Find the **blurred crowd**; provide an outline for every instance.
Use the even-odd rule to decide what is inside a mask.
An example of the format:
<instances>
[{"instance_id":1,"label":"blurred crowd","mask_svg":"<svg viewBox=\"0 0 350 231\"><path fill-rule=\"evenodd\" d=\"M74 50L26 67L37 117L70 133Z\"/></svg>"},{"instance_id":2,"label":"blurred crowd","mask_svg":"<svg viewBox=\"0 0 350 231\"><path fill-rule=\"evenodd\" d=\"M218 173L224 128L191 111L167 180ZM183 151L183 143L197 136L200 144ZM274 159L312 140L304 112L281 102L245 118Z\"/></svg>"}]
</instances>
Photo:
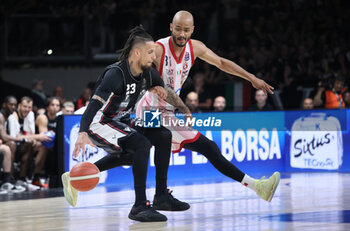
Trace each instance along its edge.
<instances>
[{"instance_id":1,"label":"blurred crowd","mask_svg":"<svg viewBox=\"0 0 350 231\"><path fill-rule=\"evenodd\" d=\"M59 115L83 114L88 104L91 93L91 89L86 87L79 98L75 101L65 100L62 87L57 85L53 90L52 96L48 97L44 92L44 85L42 80L34 80L30 95L18 99L15 95L9 95L3 100L0 113L0 164L2 169L0 181L0 194L13 193L20 193L26 191L36 191L49 186L49 176L53 176L58 174L58 155L56 135Z\"/></svg>"},{"instance_id":2,"label":"blurred crowd","mask_svg":"<svg viewBox=\"0 0 350 231\"><path fill-rule=\"evenodd\" d=\"M245 69L273 85L276 90L275 98L267 97L273 109L299 109L305 98L314 98L321 89L330 89L338 76L344 80L344 89L341 93L344 94L349 84L350 46L348 42L350 29L345 23L350 20L350 8L346 7L347 2L343 0L329 1L279 1L275 0L254 1L228 0L158 1L150 0L144 1L108 0L76 1L61 0L56 1L19 0L21 1L7 1L0 7L0 13L3 17L12 18L8 24L9 47L7 52L14 55L24 54L41 55L47 51L43 48L51 47L54 55L72 55L79 54L83 48L83 43L87 37L91 50L87 52L92 54L107 53L115 53L124 43L129 30L136 25L141 24L157 39L170 35L169 24L175 11L185 9L193 13L195 21L195 31L192 37L201 40L216 53L233 61ZM185 100L188 93L193 90L199 94L199 108L204 111L213 110L212 104L217 96L226 96L228 85L241 80L228 75L202 61L197 61L184 88L188 89L180 96ZM251 104L256 103L254 90L243 95L252 99ZM14 16L31 14L31 20ZM316 107L322 106L317 98ZM248 110L251 105L245 105L243 109ZM43 20L37 15L46 15ZM229 105L228 110L237 110ZM90 28L86 33L83 28ZM52 19L45 18L51 15ZM87 24L82 18L87 19Z\"/></svg>"}]
</instances>

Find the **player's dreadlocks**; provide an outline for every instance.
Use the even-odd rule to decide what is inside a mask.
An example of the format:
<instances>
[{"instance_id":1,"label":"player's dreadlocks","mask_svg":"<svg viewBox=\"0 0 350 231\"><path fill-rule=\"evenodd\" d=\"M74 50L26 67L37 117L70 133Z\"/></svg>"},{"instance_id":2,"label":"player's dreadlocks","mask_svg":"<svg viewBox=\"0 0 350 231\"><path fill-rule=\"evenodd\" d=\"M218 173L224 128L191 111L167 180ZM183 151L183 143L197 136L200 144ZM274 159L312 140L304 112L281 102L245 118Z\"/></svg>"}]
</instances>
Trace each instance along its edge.
<instances>
[{"instance_id":1,"label":"player's dreadlocks","mask_svg":"<svg viewBox=\"0 0 350 231\"><path fill-rule=\"evenodd\" d=\"M117 52L120 52L121 53L119 59L121 61L126 60L128 57L131 50L135 44L140 43L144 43L150 41L154 41L151 35L146 32L142 26L142 25L138 26L137 26L130 31L130 34L128 39L125 45L122 49Z\"/></svg>"}]
</instances>

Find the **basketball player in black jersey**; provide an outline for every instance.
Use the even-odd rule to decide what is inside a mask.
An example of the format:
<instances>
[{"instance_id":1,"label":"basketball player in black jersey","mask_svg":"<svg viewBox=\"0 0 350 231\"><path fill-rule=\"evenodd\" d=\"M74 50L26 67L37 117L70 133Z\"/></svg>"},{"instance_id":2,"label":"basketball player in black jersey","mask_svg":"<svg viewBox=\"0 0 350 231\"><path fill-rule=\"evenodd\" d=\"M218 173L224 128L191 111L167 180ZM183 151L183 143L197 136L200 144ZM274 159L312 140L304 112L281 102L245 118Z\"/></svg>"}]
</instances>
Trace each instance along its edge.
<instances>
[{"instance_id":1,"label":"basketball player in black jersey","mask_svg":"<svg viewBox=\"0 0 350 231\"><path fill-rule=\"evenodd\" d=\"M60 111L61 104L59 98L55 97L50 97L47 101L47 105L45 114L42 114L38 116L35 122L37 127L37 133L42 134L48 131L52 131L52 132L56 133L57 119L56 113ZM34 176L32 182L32 184L42 187L48 187L48 185L41 183L40 178L40 173L46 163L48 164L47 170L49 175L51 175L50 173L55 171L57 167L57 163L55 163L57 153L55 151L54 147L50 148L47 148L43 146L40 146L38 154L40 154L40 161L36 162L36 166L34 170ZM48 160L46 161L46 157Z\"/></svg>"},{"instance_id":2,"label":"basketball player in black jersey","mask_svg":"<svg viewBox=\"0 0 350 231\"><path fill-rule=\"evenodd\" d=\"M135 202L129 214L129 218L134 220L146 222L157 221L167 221L166 217L155 210L146 199L145 191L148 161L151 144L158 147L159 151L155 155L155 159L162 154L169 155L170 151L171 137L171 133L163 127L152 129L145 129L137 126L133 126L133 121L129 118L137 102L147 90L154 91L161 97L184 112L188 112L188 108L183 103L176 93L168 89L163 88L164 84L157 71L151 68L153 62L155 58L155 44L152 37L144 31L142 27L136 27L132 31L122 51L120 58L120 62L113 64L106 68L98 80L89 104L82 117L78 138L75 145L74 156L77 156L82 149L84 155L84 148L86 144L100 147L110 153L110 159L117 158L125 161L118 162L122 165L128 164L133 166L135 197ZM65 196L67 200L71 205L75 206L77 196L76 191L69 185L69 172L62 175ZM98 161L95 163L101 172L108 169L108 157L101 162ZM181 210L189 209L189 204L177 201L185 207ZM156 168L167 167L167 164L156 164Z\"/></svg>"},{"instance_id":3,"label":"basketball player in black jersey","mask_svg":"<svg viewBox=\"0 0 350 231\"><path fill-rule=\"evenodd\" d=\"M280 173L276 172L268 179L255 179L244 173L229 161L222 155L221 151L216 143L199 133L198 136L186 141L183 148L203 154L215 168L225 175L247 187L257 193L258 196L265 200L270 202L279 183L280 177ZM197 57L205 61L210 64L214 65L223 71L233 75L249 80L254 87L263 91L273 93L273 87L262 80L249 73L233 62L217 55L198 40L191 40L193 47L191 52L194 58L192 61ZM185 53L186 46L189 41L194 29L194 23L192 14L187 11L180 11L176 13L170 26L172 42L167 45L172 50L171 55L177 60L181 60ZM155 53L157 57L154 62L155 66L159 71L163 66L164 57L169 58L169 54L165 55L166 52L164 47L166 44L161 45L157 44ZM170 155L160 155L160 159L155 159L155 163L159 161L160 165L169 164ZM174 81L169 73L174 73L178 71L177 69L172 69L173 72L166 72L162 73L162 78L168 82ZM159 206L158 198L156 194L153 203L154 208L158 210L174 210L171 208L164 209L165 206ZM108 163L109 168L120 165L116 159ZM159 171L165 180L168 173ZM183 64L181 71L184 73L186 69ZM102 168L106 167L106 164L99 166ZM168 169L164 165L163 170ZM157 146L154 151L157 152ZM171 65L167 67L169 70ZM165 66L167 65L165 61Z\"/></svg>"}]
</instances>

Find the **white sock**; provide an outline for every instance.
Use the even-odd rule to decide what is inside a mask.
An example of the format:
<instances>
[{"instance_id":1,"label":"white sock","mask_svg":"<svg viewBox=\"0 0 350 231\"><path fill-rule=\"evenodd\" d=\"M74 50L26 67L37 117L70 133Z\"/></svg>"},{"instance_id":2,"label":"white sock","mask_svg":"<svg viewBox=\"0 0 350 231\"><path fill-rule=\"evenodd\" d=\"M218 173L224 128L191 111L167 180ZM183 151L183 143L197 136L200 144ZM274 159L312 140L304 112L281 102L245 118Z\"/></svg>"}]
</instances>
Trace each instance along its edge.
<instances>
[{"instance_id":1,"label":"white sock","mask_svg":"<svg viewBox=\"0 0 350 231\"><path fill-rule=\"evenodd\" d=\"M247 187L256 192L255 184L253 183L257 180L253 178L252 178L246 174L245 175L241 183L243 185Z\"/></svg>"}]
</instances>

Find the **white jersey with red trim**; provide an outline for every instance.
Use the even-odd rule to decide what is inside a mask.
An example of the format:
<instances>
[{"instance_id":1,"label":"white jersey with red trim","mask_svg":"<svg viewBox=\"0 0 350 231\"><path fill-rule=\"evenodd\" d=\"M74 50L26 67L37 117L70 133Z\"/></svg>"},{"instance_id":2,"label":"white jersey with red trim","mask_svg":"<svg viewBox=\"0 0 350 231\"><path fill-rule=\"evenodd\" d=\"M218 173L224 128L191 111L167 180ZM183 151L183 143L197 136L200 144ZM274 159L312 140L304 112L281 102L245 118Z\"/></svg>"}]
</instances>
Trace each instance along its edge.
<instances>
[{"instance_id":1,"label":"white jersey with red trim","mask_svg":"<svg viewBox=\"0 0 350 231\"><path fill-rule=\"evenodd\" d=\"M159 73L163 80L165 85L166 86L170 87L179 95L183 84L187 78L190 70L194 62L194 55L191 40L188 41L182 52L179 61L175 54L172 45L171 36L157 41L157 43L161 45L163 49L163 53L159 68ZM197 131L189 127L179 126L178 119L174 113L175 108L171 105L157 96L158 95L147 91L136 107L136 117L143 120L144 110L153 110L160 109L162 113L161 117L164 118L161 122L165 121L169 121L169 125L161 124L172 132L172 149L173 153L180 152L184 144L194 142L202 135Z\"/></svg>"},{"instance_id":2,"label":"white jersey with red trim","mask_svg":"<svg viewBox=\"0 0 350 231\"><path fill-rule=\"evenodd\" d=\"M192 44L191 39L187 43L181 54L180 59L177 58L174 51L172 43L172 37L171 36L158 40L157 43L161 45L163 49L163 55L162 55L159 69L159 73L163 80L165 85L166 86L170 87L179 95L183 84L188 77L189 71L192 66L194 62L194 56Z\"/></svg>"}]
</instances>

